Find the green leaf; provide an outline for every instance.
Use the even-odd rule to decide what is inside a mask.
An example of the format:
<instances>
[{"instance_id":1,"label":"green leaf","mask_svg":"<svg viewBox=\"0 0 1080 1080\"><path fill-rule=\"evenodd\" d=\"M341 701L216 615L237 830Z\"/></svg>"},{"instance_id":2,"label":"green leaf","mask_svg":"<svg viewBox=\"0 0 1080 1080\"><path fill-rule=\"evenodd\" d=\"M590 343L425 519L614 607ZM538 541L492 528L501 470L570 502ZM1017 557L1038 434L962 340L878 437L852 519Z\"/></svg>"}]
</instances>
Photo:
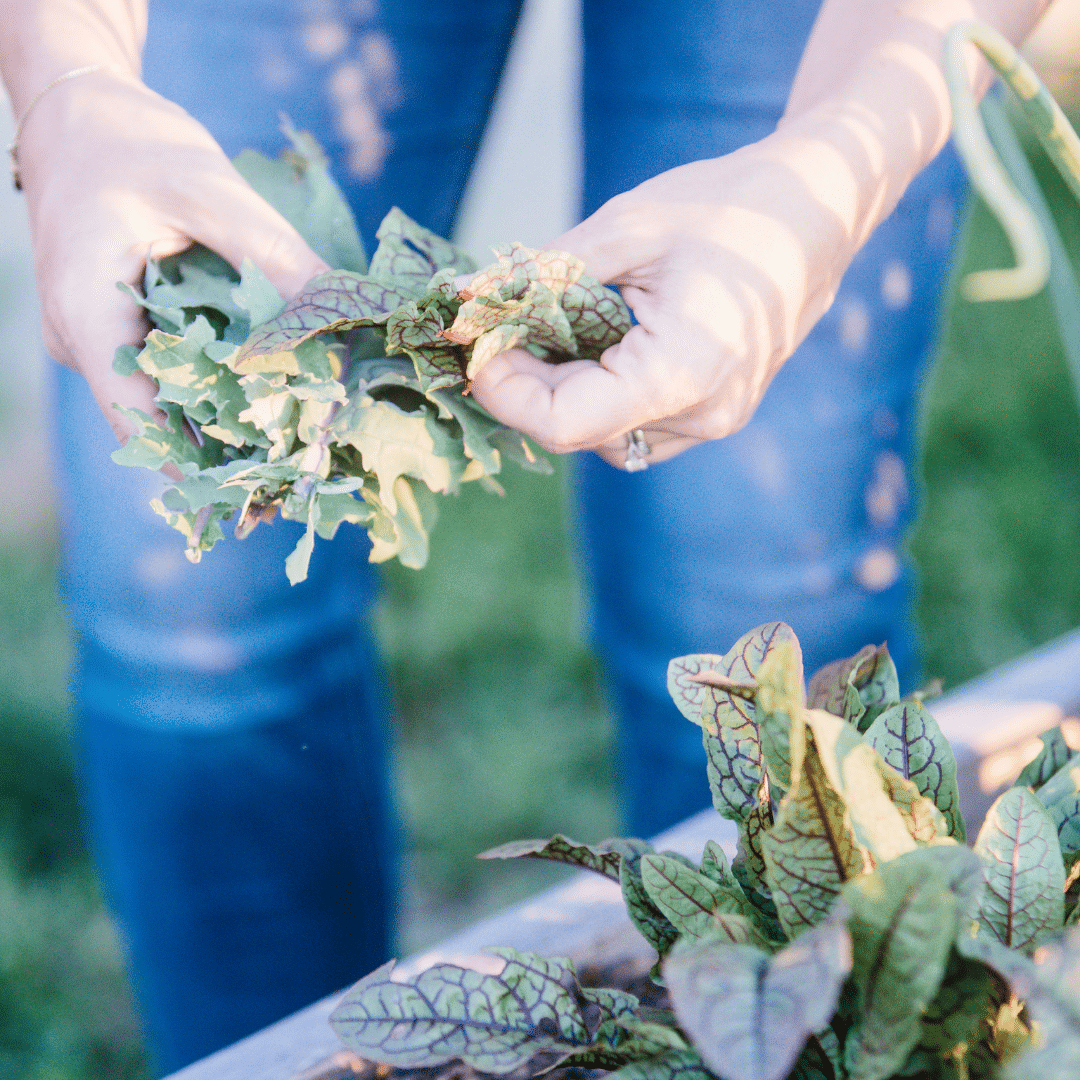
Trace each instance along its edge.
<instances>
[{"instance_id":1,"label":"green leaf","mask_svg":"<svg viewBox=\"0 0 1080 1080\"><path fill-rule=\"evenodd\" d=\"M984 965L962 955L954 947L950 953L943 978L936 994L923 1013L919 1047L938 1052L950 1050L961 1043L973 1044L985 1023L990 1005L990 998L994 985L993 977Z\"/></svg>"},{"instance_id":2,"label":"green leaf","mask_svg":"<svg viewBox=\"0 0 1080 1080\"><path fill-rule=\"evenodd\" d=\"M318 494L319 513L316 531L321 538L331 541L342 523L347 522L358 525L368 525L376 513L374 508L363 501L357 499L350 493L327 492Z\"/></svg>"},{"instance_id":3,"label":"green leaf","mask_svg":"<svg viewBox=\"0 0 1080 1080\"><path fill-rule=\"evenodd\" d=\"M1042 733L1039 737L1042 747L1038 755L1024 767L1016 781L1016 786L1027 786L1036 791L1066 764L1073 755L1073 750L1067 745L1063 728L1059 725L1049 731Z\"/></svg>"},{"instance_id":4,"label":"green leaf","mask_svg":"<svg viewBox=\"0 0 1080 1080\"><path fill-rule=\"evenodd\" d=\"M716 912L738 916L753 924L756 914L737 882L720 884L674 858L654 853L642 855L640 867L642 883L651 901L680 934L698 938L710 935L717 927L713 918ZM723 926L719 924L720 932L727 933Z\"/></svg>"},{"instance_id":5,"label":"green leaf","mask_svg":"<svg viewBox=\"0 0 1080 1080\"><path fill-rule=\"evenodd\" d=\"M183 412L180 406L166 402L161 405L168 418L162 427L140 410L130 409L115 405L113 406L132 423L135 432L122 447L112 453L112 459L119 464L158 470L166 463L182 464L189 463L203 469L220 464L213 445L197 446L183 431Z\"/></svg>"},{"instance_id":6,"label":"green leaf","mask_svg":"<svg viewBox=\"0 0 1080 1080\"><path fill-rule=\"evenodd\" d=\"M678 931L652 900L642 880L642 859L644 855L652 852L651 846L642 841L630 841L628 848L624 850L620 868L620 882L628 915L636 928L661 957L665 956L678 937Z\"/></svg>"},{"instance_id":7,"label":"green leaf","mask_svg":"<svg viewBox=\"0 0 1080 1080\"><path fill-rule=\"evenodd\" d=\"M1065 872L1054 823L1039 799L1026 787L1013 787L999 797L988 812L973 849L982 862L986 889L978 915L979 934L987 934L1007 947L1029 953L1052 933L1061 928L1064 916L1063 893Z\"/></svg>"},{"instance_id":8,"label":"green leaf","mask_svg":"<svg viewBox=\"0 0 1080 1080\"><path fill-rule=\"evenodd\" d=\"M137 360L140 350L137 346L129 345L121 345L116 349L113 362L113 370L118 374L124 376L131 376L140 370Z\"/></svg>"},{"instance_id":9,"label":"green leaf","mask_svg":"<svg viewBox=\"0 0 1080 1080\"><path fill-rule=\"evenodd\" d=\"M631 1063L610 1074L605 1080L714 1080L695 1051L689 1049L668 1051L645 1061Z\"/></svg>"},{"instance_id":10,"label":"green leaf","mask_svg":"<svg viewBox=\"0 0 1080 1080\"><path fill-rule=\"evenodd\" d=\"M246 256L242 263L240 284L233 287L230 292L232 300L247 313L250 327L256 327L276 317L286 305L276 289L261 270Z\"/></svg>"},{"instance_id":11,"label":"green leaf","mask_svg":"<svg viewBox=\"0 0 1080 1080\"><path fill-rule=\"evenodd\" d=\"M622 841L608 840L595 845L580 844L561 834L557 834L549 840L539 839L515 841L484 851L476 857L483 860L499 859L534 858L559 862L592 870L616 881L620 881L620 868L622 860Z\"/></svg>"},{"instance_id":12,"label":"green leaf","mask_svg":"<svg viewBox=\"0 0 1080 1080\"><path fill-rule=\"evenodd\" d=\"M360 453L364 468L378 478L381 501L392 516L397 512L395 483L398 477L406 476L424 481L431 491L448 491L452 482L448 459L436 453L432 433L428 426L428 409L421 409L407 413L391 402L360 397L339 411L333 421L332 434L335 442L355 447Z\"/></svg>"},{"instance_id":13,"label":"green leaf","mask_svg":"<svg viewBox=\"0 0 1080 1080\"><path fill-rule=\"evenodd\" d=\"M851 966L851 940L843 921L847 911L841 903L831 917L772 957L757 948L714 941L680 942L663 965L664 976L680 1026L688 1033L709 1069L726 1080L784 1080L796 1063L810 1035L824 1026L831 1017L838 995Z\"/></svg>"},{"instance_id":14,"label":"green leaf","mask_svg":"<svg viewBox=\"0 0 1080 1080\"><path fill-rule=\"evenodd\" d=\"M1005 948L998 940L985 936L961 941L962 951L996 971L1023 1002L1028 1012L1037 1024L1037 1037L1029 1041L1029 1047L1007 1064L1004 1073L1005 1080L1073 1080L1080 1072L1080 1002L1076 990L1080 982L1080 928L1067 928L1060 937L1039 947L1035 955L1035 962L1016 950Z\"/></svg>"},{"instance_id":15,"label":"green leaf","mask_svg":"<svg viewBox=\"0 0 1080 1080\"><path fill-rule=\"evenodd\" d=\"M392 962L377 969L354 986L334 1011L329 1022L343 1042L358 1054L387 1064L402 1067L435 1066L457 1057L486 1072L508 1073L542 1050L571 1052L593 1042L579 1003L583 1001L570 961L501 949L493 951L508 961L498 976L441 963L402 983L392 981Z\"/></svg>"},{"instance_id":16,"label":"green leaf","mask_svg":"<svg viewBox=\"0 0 1080 1080\"><path fill-rule=\"evenodd\" d=\"M772 829L774 822L767 777L763 777L762 782L757 794L755 806L746 819L738 822L738 849L737 864L741 864L752 886L757 889L768 890L766 868L762 845L763 836Z\"/></svg>"},{"instance_id":17,"label":"green leaf","mask_svg":"<svg viewBox=\"0 0 1080 1080\"><path fill-rule=\"evenodd\" d=\"M785 933L792 939L825 919L846 882L872 868L851 827L844 800L830 784L814 741L810 735L800 769L793 777L793 785L781 801L775 827L760 840L769 888Z\"/></svg>"},{"instance_id":18,"label":"green leaf","mask_svg":"<svg viewBox=\"0 0 1080 1080\"><path fill-rule=\"evenodd\" d=\"M250 185L292 224L316 254L331 266L361 273L366 269L366 256L349 207L329 171L329 163L322 149L309 133L295 130L288 120L283 120L282 129L294 147L275 161L253 150L245 150L235 158L233 164Z\"/></svg>"},{"instance_id":19,"label":"green leaf","mask_svg":"<svg viewBox=\"0 0 1080 1080\"><path fill-rule=\"evenodd\" d=\"M884 862L914 848L917 843L949 843L947 822L933 802L921 795L915 784L887 765L869 743L849 724L825 711L809 710L805 714L806 724L812 730L830 785L845 800L855 835L877 863Z\"/></svg>"},{"instance_id":20,"label":"green leaf","mask_svg":"<svg viewBox=\"0 0 1080 1080\"><path fill-rule=\"evenodd\" d=\"M425 291L431 278L440 270L450 270L451 276L472 272L476 267L470 256L461 249L412 220L397 207L393 207L384 218L377 232L378 247L371 261L369 274L375 279L394 284L401 282L408 283L411 289Z\"/></svg>"},{"instance_id":21,"label":"green leaf","mask_svg":"<svg viewBox=\"0 0 1080 1080\"><path fill-rule=\"evenodd\" d=\"M455 419L461 428L461 438L466 456L479 462L487 475L494 475L500 471L499 455L491 440L494 435L503 430L502 426L471 399L447 390L429 390L427 395L440 409Z\"/></svg>"},{"instance_id":22,"label":"green leaf","mask_svg":"<svg viewBox=\"0 0 1080 1080\"><path fill-rule=\"evenodd\" d=\"M536 452L525 436L509 428L499 427L488 436L489 445L506 458L513 461L524 470L550 476L554 470L549 460Z\"/></svg>"},{"instance_id":23,"label":"green leaf","mask_svg":"<svg viewBox=\"0 0 1080 1080\"><path fill-rule=\"evenodd\" d=\"M880 754L884 761L905 778L913 782L921 794L934 802L948 822L949 834L962 843L966 838L965 826L960 812L955 759L947 740L929 711L917 701L895 705L881 713L866 731L865 740Z\"/></svg>"},{"instance_id":24,"label":"green leaf","mask_svg":"<svg viewBox=\"0 0 1080 1080\"><path fill-rule=\"evenodd\" d=\"M810 681L807 692L808 707L827 711L855 723L864 732L882 712L900 701L899 688L895 667L885 645L875 647L868 645L854 656L830 663L814 674ZM853 705L850 694L853 689L857 698Z\"/></svg>"},{"instance_id":25,"label":"green leaf","mask_svg":"<svg viewBox=\"0 0 1080 1080\"><path fill-rule=\"evenodd\" d=\"M938 991L959 926L960 902L949 884L954 877L978 877L978 860L964 848L921 848L881 865L876 871L846 884L842 895L852 911L848 923L853 945L852 977L859 992L858 1021L845 1043L845 1066L852 1080L886 1080L906 1059L922 1035L922 1014Z\"/></svg>"},{"instance_id":26,"label":"green leaf","mask_svg":"<svg viewBox=\"0 0 1080 1080\"><path fill-rule=\"evenodd\" d=\"M393 483L393 495L396 511L388 515L395 531L393 540L386 539L379 533L369 530L373 548L368 558L372 562L381 562L396 556L404 567L420 569L426 564L429 553L429 535L437 517L437 506L430 491L424 484L399 476ZM385 494L380 488L379 497L385 507Z\"/></svg>"},{"instance_id":27,"label":"green leaf","mask_svg":"<svg viewBox=\"0 0 1080 1080\"><path fill-rule=\"evenodd\" d=\"M407 292L373 278L346 271L329 271L312 279L298 295L287 304L280 314L255 330L237 354L233 368L241 374L264 369L258 364L262 358L290 352L303 342L317 335L384 323L388 316L410 300Z\"/></svg>"},{"instance_id":28,"label":"green leaf","mask_svg":"<svg viewBox=\"0 0 1080 1080\"><path fill-rule=\"evenodd\" d=\"M285 568L290 584L294 585L306 579L310 560L314 548L315 532L319 522L319 501L312 497L309 501L307 525L305 532L298 542L294 550L286 559Z\"/></svg>"},{"instance_id":29,"label":"green leaf","mask_svg":"<svg viewBox=\"0 0 1080 1080\"><path fill-rule=\"evenodd\" d=\"M1075 755L1057 770L1046 782L1036 789L1035 793L1044 806L1050 806L1060 800L1080 794L1080 755Z\"/></svg>"}]
</instances>

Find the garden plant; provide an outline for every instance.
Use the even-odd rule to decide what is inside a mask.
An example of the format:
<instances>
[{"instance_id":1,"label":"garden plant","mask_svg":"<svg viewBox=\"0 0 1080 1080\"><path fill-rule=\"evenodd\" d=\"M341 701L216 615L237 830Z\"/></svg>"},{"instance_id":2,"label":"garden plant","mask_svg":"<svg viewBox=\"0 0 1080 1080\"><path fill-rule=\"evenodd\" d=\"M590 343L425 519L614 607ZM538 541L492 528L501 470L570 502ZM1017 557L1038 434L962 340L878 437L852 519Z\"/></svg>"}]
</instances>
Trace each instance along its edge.
<instances>
[{"instance_id":1,"label":"garden plant","mask_svg":"<svg viewBox=\"0 0 1080 1080\"><path fill-rule=\"evenodd\" d=\"M396 556L406 567L424 566L436 510L432 492L452 493L474 480L496 493L504 457L530 470L551 471L523 437L494 421L468 394L469 381L493 355L517 345L548 359L596 358L630 328L630 315L618 294L587 276L580 261L562 252L536 252L516 243L497 249L498 261L478 273L468 255L393 209L381 224L369 265L350 212L314 139L283 125L294 147L276 161L249 149L234 164L254 188L287 217L318 254L337 269L317 276L287 305L254 263L246 260L238 275L222 258L198 245L147 266L142 294L124 285L155 326L142 348L120 347L113 366L124 375L141 370L156 380L164 423L128 409L138 432L113 457L123 465L176 469L180 479L152 506L188 539L187 554L195 562L222 537L222 522L235 518L239 538L279 514L308 526L285 568L293 584L305 578L316 535L330 539L343 521L366 526L376 563Z\"/></svg>"},{"instance_id":2,"label":"garden plant","mask_svg":"<svg viewBox=\"0 0 1080 1080\"><path fill-rule=\"evenodd\" d=\"M653 977L667 988L671 1009L644 1007L627 991L582 986L568 960L500 950L499 974L441 964L399 983L390 964L360 980L334 1014L335 1029L356 1052L390 1065L427 1067L460 1057L482 1071L505 1074L532 1060L614 1072L621 1079L714 1076L729 1080L1080 1076L1080 765L1057 730L1044 737L1042 751L991 809L971 849L966 846L951 750L919 695L902 701L886 648L872 646L817 673L804 690L799 646L789 627L774 622L746 634L725 656L690 656L671 662L670 690L683 715L701 726L715 808L739 827L739 852L732 861L712 842L698 863L631 838L584 845L563 837L505 845L486 856L549 859L593 870L619 881L631 920L658 955ZM471 479L494 490L504 455L540 471L546 466L522 437L493 421L468 395L469 379L496 352L516 344L547 358L597 357L630 327L625 306L567 255L509 245L479 274L463 253L394 210L383 222L370 264L318 148L303 134L287 130L295 148L277 162L247 151L236 165L335 269L287 304L250 262L238 273L199 246L148 267L141 303L155 326L144 347L118 350L116 369L155 378L166 424L132 413L140 431L116 456L123 464L175 468L181 477L154 507L188 538L188 555L196 561L235 516L240 537L279 512L308 526L286 567L291 581L303 580L316 535L330 537L343 521L368 527L374 558L423 566L435 512L430 492L452 492ZM1029 295L1053 272L1038 222L1014 191L979 131L978 114L963 105L962 48L972 40L989 56L1037 119L1045 145L1080 194L1080 141L1015 52L985 28L965 26L950 40L959 142L976 179L1013 241L1019 267L968 279L971 300Z\"/></svg>"},{"instance_id":3,"label":"garden plant","mask_svg":"<svg viewBox=\"0 0 1080 1080\"><path fill-rule=\"evenodd\" d=\"M671 661L668 686L682 714L701 727L715 808L738 826L738 853L732 861L710 840L699 863L632 838L585 845L564 837L512 843L485 853L485 858L546 858L591 870L619 881L630 919L659 956L652 976L666 986L672 1008L644 1007L627 991L581 986L570 960L496 949L506 964L497 975L442 963L399 983L391 963L363 978L345 997L331 1019L337 1033L358 1054L389 1065L427 1068L458 1057L484 1072L509 1073L530 1060L612 1071L621 1080L718 1077L722 1080L941 1078L1048 1078L1080 1075L1080 927L1075 885L1080 874L1080 764L1058 728L1042 737L1042 750L990 810L971 850L965 844L952 751L918 693L902 701L887 648L871 646L816 673L804 691L801 652L791 628L772 622L745 634L725 656L695 655Z\"/></svg>"}]
</instances>

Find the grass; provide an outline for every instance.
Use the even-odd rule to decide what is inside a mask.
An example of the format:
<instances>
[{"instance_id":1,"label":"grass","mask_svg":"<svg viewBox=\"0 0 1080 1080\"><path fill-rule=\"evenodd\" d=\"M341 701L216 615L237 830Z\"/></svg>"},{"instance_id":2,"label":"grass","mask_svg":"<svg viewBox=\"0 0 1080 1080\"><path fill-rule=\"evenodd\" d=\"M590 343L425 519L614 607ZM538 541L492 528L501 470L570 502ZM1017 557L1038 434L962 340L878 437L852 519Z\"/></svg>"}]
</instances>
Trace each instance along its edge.
<instances>
[{"instance_id":1,"label":"grass","mask_svg":"<svg viewBox=\"0 0 1080 1080\"><path fill-rule=\"evenodd\" d=\"M921 569L922 588L919 611L927 652L925 669L953 685L1080 625L1080 432L1076 396L1068 376L1046 291L1023 302L982 304L952 303L945 328L942 351L924 398L923 445L924 512L910 545ZM1010 264L1011 255L1004 235L984 207L974 206L958 271ZM1038 151L1031 156L1068 250L1080 258L1080 213L1049 161Z\"/></svg>"},{"instance_id":2,"label":"grass","mask_svg":"<svg viewBox=\"0 0 1080 1080\"><path fill-rule=\"evenodd\" d=\"M578 589L566 546L561 480L510 473L504 501L473 490L443 504L431 564L420 574L391 567L377 625L398 700L400 742L396 769L413 851L402 946L412 948L551 879L549 868L475 863L475 852L505 839L562 830L589 840L617 830L608 753L611 723L596 662L580 638ZM924 516L910 543L923 571L920 613L928 649L927 668L953 684L1080 623L1080 422L1044 297L1018 305L951 305L941 356L924 399ZM54 556L49 543L0 547L0 734L0 1080L140 1080L145 1074L114 939L101 908L78 827L76 800L66 742L66 627L53 589ZM963 266L1001 264L1008 256L996 226L977 208L971 218ZM1080 215L1051 176L1045 181L1072 250L1080 252Z\"/></svg>"}]
</instances>

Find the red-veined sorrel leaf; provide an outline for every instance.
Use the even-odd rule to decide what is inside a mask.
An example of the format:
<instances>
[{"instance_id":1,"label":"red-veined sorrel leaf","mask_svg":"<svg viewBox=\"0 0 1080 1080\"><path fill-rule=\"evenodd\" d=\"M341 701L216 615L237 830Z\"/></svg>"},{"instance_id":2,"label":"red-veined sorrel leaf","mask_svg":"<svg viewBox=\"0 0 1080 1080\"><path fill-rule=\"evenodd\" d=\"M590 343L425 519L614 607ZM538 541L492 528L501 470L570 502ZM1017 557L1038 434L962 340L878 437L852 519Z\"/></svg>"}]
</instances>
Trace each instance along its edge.
<instances>
[{"instance_id":1,"label":"red-veined sorrel leaf","mask_svg":"<svg viewBox=\"0 0 1080 1080\"><path fill-rule=\"evenodd\" d=\"M533 858L560 862L586 868L619 882L624 842L620 840L604 841L595 845L580 844L561 834L557 834L549 840L539 839L514 841L488 850L478 855L479 859L500 859Z\"/></svg>"},{"instance_id":2,"label":"red-veined sorrel leaf","mask_svg":"<svg viewBox=\"0 0 1080 1080\"><path fill-rule=\"evenodd\" d=\"M838 994L851 967L851 940L843 921L846 911L842 902L825 922L804 934L774 956L749 946L712 941L679 943L665 962L663 972L681 1028L689 1034L709 1069L724 1080L781 1080L789 1074L810 1035L829 1022Z\"/></svg>"},{"instance_id":3,"label":"red-veined sorrel leaf","mask_svg":"<svg viewBox=\"0 0 1080 1080\"><path fill-rule=\"evenodd\" d=\"M884 761L905 778L914 782L920 793L934 803L946 818L950 835L962 843L967 838L964 823L960 813L955 760L951 748L937 723L927 709L918 702L905 702L891 707L879 715L866 732L865 739L880 754Z\"/></svg>"},{"instance_id":4,"label":"red-veined sorrel leaf","mask_svg":"<svg viewBox=\"0 0 1080 1080\"><path fill-rule=\"evenodd\" d=\"M1030 953L1043 940L1061 927L1063 919L1064 866L1053 820L1038 798L1026 787L1013 787L1001 795L990 808L974 848L982 863L986 889L978 915L979 934L986 933L1009 948Z\"/></svg>"},{"instance_id":5,"label":"red-veined sorrel leaf","mask_svg":"<svg viewBox=\"0 0 1080 1080\"><path fill-rule=\"evenodd\" d=\"M950 884L980 877L978 859L965 848L953 847L922 848L885 863L873 873L854 879L844 887L843 896L852 911L847 923L852 936L854 961L852 975L858 990L857 1022L845 1044L845 1065L851 1077L863 1080L882 1080L895 1074L922 1035L921 1015L938 991L958 929L962 902Z\"/></svg>"},{"instance_id":6,"label":"red-veined sorrel leaf","mask_svg":"<svg viewBox=\"0 0 1080 1080\"><path fill-rule=\"evenodd\" d=\"M433 1066L458 1057L486 1072L507 1073L543 1050L570 1053L595 1041L581 1007L589 1002L578 986L570 961L498 948L493 952L507 960L498 976L441 963L402 983L392 980L393 964L387 964L364 978L347 993L331 1017L331 1025L346 1045L363 1056L401 1067ZM631 1012L638 1002L624 993L615 1005L620 1011Z\"/></svg>"}]
</instances>

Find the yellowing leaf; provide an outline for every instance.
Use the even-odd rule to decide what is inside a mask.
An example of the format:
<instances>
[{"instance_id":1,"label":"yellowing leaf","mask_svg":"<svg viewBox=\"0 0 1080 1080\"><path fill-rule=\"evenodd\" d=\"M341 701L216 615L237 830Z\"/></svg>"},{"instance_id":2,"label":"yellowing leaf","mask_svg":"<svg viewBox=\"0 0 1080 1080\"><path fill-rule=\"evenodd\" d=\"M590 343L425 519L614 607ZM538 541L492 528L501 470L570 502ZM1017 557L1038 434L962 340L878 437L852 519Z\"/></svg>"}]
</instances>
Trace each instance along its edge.
<instances>
[{"instance_id":1,"label":"yellowing leaf","mask_svg":"<svg viewBox=\"0 0 1080 1080\"><path fill-rule=\"evenodd\" d=\"M872 863L855 835L845 801L830 783L813 736L809 734L800 771L793 774L791 787L781 801L775 826L760 839L769 888L785 933L792 939L824 920L845 883L872 868Z\"/></svg>"}]
</instances>

